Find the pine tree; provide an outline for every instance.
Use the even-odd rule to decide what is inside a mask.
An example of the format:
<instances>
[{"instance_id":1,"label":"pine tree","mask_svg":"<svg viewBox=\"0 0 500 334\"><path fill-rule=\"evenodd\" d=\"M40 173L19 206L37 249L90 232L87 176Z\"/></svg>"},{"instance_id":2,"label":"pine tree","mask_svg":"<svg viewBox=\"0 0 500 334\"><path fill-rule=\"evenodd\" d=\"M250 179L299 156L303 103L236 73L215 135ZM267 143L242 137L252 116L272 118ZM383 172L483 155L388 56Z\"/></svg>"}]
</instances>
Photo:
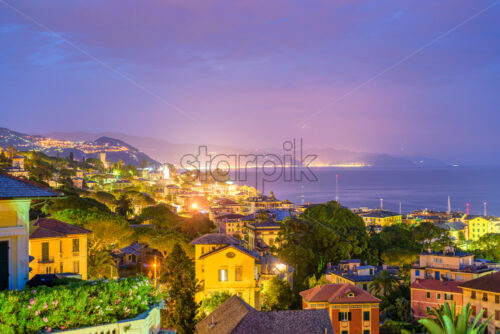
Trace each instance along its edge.
<instances>
[{"instance_id":1,"label":"pine tree","mask_svg":"<svg viewBox=\"0 0 500 334\"><path fill-rule=\"evenodd\" d=\"M167 314L164 318L164 326L176 329L179 334L194 333L195 317L198 306L195 300L195 294L197 290L197 283L195 279L195 271L193 261L187 256L185 252L179 244L175 244L172 251L168 256L164 265L165 270L162 276L162 280L164 281L167 288L166 310Z\"/></svg>"}]
</instances>

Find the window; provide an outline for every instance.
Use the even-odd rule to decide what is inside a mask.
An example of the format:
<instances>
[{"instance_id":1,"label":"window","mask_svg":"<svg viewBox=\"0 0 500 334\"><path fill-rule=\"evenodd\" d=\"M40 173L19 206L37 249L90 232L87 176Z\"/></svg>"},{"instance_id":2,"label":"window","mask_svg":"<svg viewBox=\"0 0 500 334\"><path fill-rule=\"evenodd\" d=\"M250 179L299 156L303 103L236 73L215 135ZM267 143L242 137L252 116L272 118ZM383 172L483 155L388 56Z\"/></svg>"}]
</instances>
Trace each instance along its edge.
<instances>
[{"instance_id":1,"label":"window","mask_svg":"<svg viewBox=\"0 0 500 334\"><path fill-rule=\"evenodd\" d=\"M61 262L60 265L60 273L61 273L65 272L63 270L64 266L63 268L63 262Z\"/></svg>"},{"instance_id":2,"label":"window","mask_svg":"<svg viewBox=\"0 0 500 334\"><path fill-rule=\"evenodd\" d=\"M351 319L351 312L339 312L339 321L350 321Z\"/></svg>"},{"instance_id":3,"label":"window","mask_svg":"<svg viewBox=\"0 0 500 334\"><path fill-rule=\"evenodd\" d=\"M342 329L341 334L348 334L348 331L347 330L343 330Z\"/></svg>"},{"instance_id":4,"label":"window","mask_svg":"<svg viewBox=\"0 0 500 334\"><path fill-rule=\"evenodd\" d=\"M445 300L453 300L453 294L445 294Z\"/></svg>"},{"instance_id":5,"label":"window","mask_svg":"<svg viewBox=\"0 0 500 334\"><path fill-rule=\"evenodd\" d=\"M364 311L363 314L363 320L365 321L369 321L370 319L370 311Z\"/></svg>"},{"instance_id":6,"label":"window","mask_svg":"<svg viewBox=\"0 0 500 334\"><path fill-rule=\"evenodd\" d=\"M73 272L75 273L79 273L79 261L74 261L73 264L74 267L73 270L74 268Z\"/></svg>"},{"instance_id":7,"label":"window","mask_svg":"<svg viewBox=\"0 0 500 334\"><path fill-rule=\"evenodd\" d=\"M488 294L487 293L483 293L483 297L482 300L484 301L488 301Z\"/></svg>"},{"instance_id":8,"label":"window","mask_svg":"<svg viewBox=\"0 0 500 334\"><path fill-rule=\"evenodd\" d=\"M429 298L427 299L431 298L431 293L429 292L426 293L426 298Z\"/></svg>"},{"instance_id":9,"label":"window","mask_svg":"<svg viewBox=\"0 0 500 334\"><path fill-rule=\"evenodd\" d=\"M219 269L218 272L218 280L222 282L224 281L228 281L228 270L226 269Z\"/></svg>"},{"instance_id":10,"label":"window","mask_svg":"<svg viewBox=\"0 0 500 334\"><path fill-rule=\"evenodd\" d=\"M482 309L484 310L482 317L483 315L483 318L487 318L488 316L488 309L486 308Z\"/></svg>"},{"instance_id":11,"label":"window","mask_svg":"<svg viewBox=\"0 0 500 334\"><path fill-rule=\"evenodd\" d=\"M48 242L44 242L43 244L42 242L42 261L45 262L49 261L49 244Z\"/></svg>"},{"instance_id":12,"label":"window","mask_svg":"<svg viewBox=\"0 0 500 334\"><path fill-rule=\"evenodd\" d=\"M476 306L472 306L472 310L471 314L472 316L476 316Z\"/></svg>"},{"instance_id":13,"label":"window","mask_svg":"<svg viewBox=\"0 0 500 334\"><path fill-rule=\"evenodd\" d=\"M367 284L363 284L362 287L363 290L367 291L368 289L368 285Z\"/></svg>"},{"instance_id":14,"label":"window","mask_svg":"<svg viewBox=\"0 0 500 334\"><path fill-rule=\"evenodd\" d=\"M431 311L431 307L428 306L427 308L427 312Z\"/></svg>"},{"instance_id":15,"label":"window","mask_svg":"<svg viewBox=\"0 0 500 334\"><path fill-rule=\"evenodd\" d=\"M495 295L495 302L496 304L500 304L500 295Z\"/></svg>"},{"instance_id":16,"label":"window","mask_svg":"<svg viewBox=\"0 0 500 334\"><path fill-rule=\"evenodd\" d=\"M455 274L455 280L458 281L462 281L462 275L458 274Z\"/></svg>"},{"instance_id":17,"label":"window","mask_svg":"<svg viewBox=\"0 0 500 334\"><path fill-rule=\"evenodd\" d=\"M363 334L370 334L370 330L369 329L367 330L363 330Z\"/></svg>"},{"instance_id":18,"label":"window","mask_svg":"<svg viewBox=\"0 0 500 334\"><path fill-rule=\"evenodd\" d=\"M495 320L498 320L496 321L500 320L500 311L498 310L496 310L495 313Z\"/></svg>"},{"instance_id":19,"label":"window","mask_svg":"<svg viewBox=\"0 0 500 334\"><path fill-rule=\"evenodd\" d=\"M476 291L471 291L471 295L470 298L472 299L476 299Z\"/></svg>"},{"instance_id":20,"label":"window","mask_svg":"<svg viewBox=\"0 0 500 334\"><path fill-rule=\"evenodd\" d=\"M63 249L63 245L62 244L63 242L61 238L59 245L60 247L60 252L62 257Z\"/></svg>"},{"instance_id":21,"label":"window","mask_svg":"<svg viewBox=\"0 0 500 334\"><path fill-rule=\"evenodd\" d=\"M420 276L420 270L416 270L415 273L416 276Z\"/></svg>"},{"instance_id":22,"label":"window","mask_svg":"<svg viewBox=\"0 0 500 334\"><path fill-rule=\"evenodd\" d=\"M238 281L242 281L242 267L236 267L235 270L235 280Z\"/></svg>"},{"instance_id":23,"label":"window","mask_svg":"<svg viewBox=\"0 0 500 334\"><path fill-rule=\"evenodd\" d=\"M46 274L50 274L51 273L51 269L53 268L50 267L46 267Z\"/></svg>"},{"instance_id":24,"label":"window","mask_svg":"<svg viewBox=\"0 0 500 334\"><path fill-rule=\"evenodd\" d=\"M79 239L73 239L72 242L73 248L73 252L79 252L80 250L79 243Z\"/></svg>"},{"instance_id":25,"label":"window","mask_svg":"<svg viewBox=\"0 0 500 334\"><path fill-rule=\"evenodd\" d=\"M437 293L437 299L440 300L441 298L441 294L439 293Z\"/></svg>"}]
</instances>

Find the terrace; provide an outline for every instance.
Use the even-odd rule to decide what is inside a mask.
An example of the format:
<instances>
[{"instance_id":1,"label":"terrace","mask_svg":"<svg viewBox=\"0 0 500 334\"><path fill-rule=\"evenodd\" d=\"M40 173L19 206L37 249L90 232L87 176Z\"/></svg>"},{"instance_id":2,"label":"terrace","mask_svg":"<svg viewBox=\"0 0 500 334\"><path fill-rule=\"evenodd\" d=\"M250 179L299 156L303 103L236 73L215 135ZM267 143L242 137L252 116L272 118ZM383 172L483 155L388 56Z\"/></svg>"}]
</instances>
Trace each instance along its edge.
<instances>
[{"instance_id":1,"label":"terrace","mask_svg":"<svg viewBox=\"0 0 500 334\"><path fill-rule=\"evenodd\" d=\"M152 286L147 278L140 277L115 280L85 281L71 282L53 287L42 286L20 290L0 292L0 333L23 333L27 334L57 332L76 334L102 333L119 334L129 331L140 334L155 334L160 332L160 309L161 295L158 289Z\"/></svg>"}]
</instances>

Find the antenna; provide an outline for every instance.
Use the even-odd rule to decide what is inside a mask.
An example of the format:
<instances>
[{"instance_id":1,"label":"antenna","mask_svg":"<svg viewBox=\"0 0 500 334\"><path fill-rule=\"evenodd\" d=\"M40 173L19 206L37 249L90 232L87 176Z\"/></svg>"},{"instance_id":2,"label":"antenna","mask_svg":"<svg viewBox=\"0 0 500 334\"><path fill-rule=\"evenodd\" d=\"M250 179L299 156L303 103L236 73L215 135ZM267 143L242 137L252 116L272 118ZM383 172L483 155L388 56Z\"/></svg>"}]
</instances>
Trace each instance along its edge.
<instances>
[{"instance_id":1,"label":"antenna","mask_svg":"<svg viewBox=\"0 0 500 334\"><path fill-rule=\"evenodd\" d=\"M487 202L485 201L483 202L484 210L484 216L487 216Z\"/></svg>"},{"instance_id":2,"label":"antenna","mask_svg":"<svg viewBox=\"0 0 500 334\"><path fill-rule=\"evenodd\" d=\"M402 212L402 204L400 200L399 205L399 213L401 216Z\"/></svg>"},{"instance_id":3,"label":"antenna","mask_svg":"<svg viewBox=\"0 0 500 334\"><path fill-rule=\"evenodd\" d=\"M335 201L337 202L339 201L338 190L338 182L339 174L334 175L336 176L336 184L335 197Z\"/></svg>"},{"instance_id":4,"label":"antenna","mask_svg":"<svg viewBox=\"0 0 500 334\"><path fill-rule=\"evenodd\" d=\"M383 198L380 198L380 209L383 210Z\"/></svg>"},{"instance_id":5,"label":"antenna","mask_svg":"<svg viewBox=\"0 0 500 334\"><path fill-rule=\"evenodd\" d=\"M449 194L448 197L448 209L447 213L450 214L451 214L451 202Z\"/></svg>"},{"instance_id":6,"label":"antenna","mask_svg":"<svg viewBox=\"0 0 500 334\"><path fill-rule=\"evenodd\" d=\"M466 204L466 214L469 215L469 210L470 204L468 201Z\"/></svg>"}]
</instances>

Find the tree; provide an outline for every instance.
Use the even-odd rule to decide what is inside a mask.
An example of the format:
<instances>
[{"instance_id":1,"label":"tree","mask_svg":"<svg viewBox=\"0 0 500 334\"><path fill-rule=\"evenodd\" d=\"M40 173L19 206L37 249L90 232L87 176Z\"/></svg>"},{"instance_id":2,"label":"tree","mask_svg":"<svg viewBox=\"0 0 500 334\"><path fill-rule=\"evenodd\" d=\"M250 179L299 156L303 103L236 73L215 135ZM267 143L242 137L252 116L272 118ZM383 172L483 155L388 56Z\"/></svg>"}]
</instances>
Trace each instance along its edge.
<instances>
[{"instance_id":1,"label":"tree","mask_svg":"<svg viewBox=\"0 0 500 334\"><path fill-rule=\"evenodd\" d=\"M281 224L278 236L273 251L277 252L279 258L296 268L294 286L297 290L306 288L306 279L314 274L322 274L327 261L337 263L342 259L361 256L366 253L368 241L364 223L360 217L352 213L349 209L341 207L337 202L330 202L308 208L298 219L288 219Z\"/></svg>"},{"instance_id":2,"label":"tree","mask_svg":"<svg viewBox=\"0 0 500 334\"><path fill-rule=\"evenodd\" d=\"M72 162L74 161L74 153L71 151L69 154L69 161Z\"/></svg>"},{"instance_id":3,"label":"tree","mask_svg":"<svg viewBox=\"0 0 500 334\"><path fill-rule=\"evenodd\" d=\"M275 276L269 280L265 282L262 291L262 310L268 311L275 310L287 310L294 303L295 297L290 285L287 281L281 280L279 277Z\"/></svg>"},{"instance_id":4,"label":"tree","mask_svg":"<svg viewBox=\"0 0 500 334\"><path fill-rule=\"evenodd\" d=\"M314 287L331 283L326 277L326 275L322 275L318 280L315 275L312 275L312 276L308 278L308 287L309 289L314 288Z\"/></svg>"},{"instance_id":5,"label":"tree","mask_svg":"<svg viewBox=\"0 0 500 334\"><path fill-rule=\"evenodd\" d=\"M198 321L200 321L208 315L210 314L216 309L225 301L234 295L228 291L217 291L207 295L202 301L200 307L198 311Z\"/></svg>"},{"instance_id":6,"label":"tree","mask_svg":"<svg viewBox=\"0 0 500 334\"><path fill-rule=\"evenodd\" d=\"M194 332L195 319L197 307L195 300L195 294L197 290L197 283L195 277L194 263L186 254L180 245L176 244L164 263L165 271L161 278L165 284L167 291L167 296L165 303L167 315L164 319L164 326L176 329L177 333L183 334L188 333L190 334Z\"/></svg>"},{"instance_id":7,"label":"tree","mask_svg":"<svg viewBox=\"0 0 500 334\"><path fill-rule=\"evenodd\" d=\"M8 146L6 150L7 156L9 159L13 159L16 154L17 154L17 150L12 146Z\"/></svg>"},{"instance_id":8,"label":"tree","mask_svg":"<svg viewBox=\"0 0 500 334\"><path fill-rule=\"evenodd\" d=\"M398 283L397 279L387 270L382 270L374 276L373 280L370 284L370 291L379 296L387 297L390 293L394 290Z\"/></svg>"},{"instance_id":9,"label":"tree","mask_svg":"<svg viewBox=\"0 0 500 334\"><path fill-rule=\"evenodd\" d=\"M126 194L122 194L116 202L116 207L115 212L120 215L126 218L133 212L131 201L129 198L127 198Z\"/></svg>"},{"instance_id":10,"label":"tree","mask_svg":"<svg viewBox=\"0 0 500 334\"><path fill-rule=\"evenodd\" d=\"M434 308L429 312L434 318L419 319L419 323L423 325L432 334L448 334L452 333L459 334L483 334L487 329L488 323L491 318L479 324L479 322L485 309L481 310L472 323L468 320L472 318L472 308L470 303L465 306L463 306L460 313L456 312L456 307L455 303L450 304L446 303L439 308Z\"/></svg>"},{"instance_id":11,"label":"tree","mask_svg":"<svg viewBox=\"0 0 500 334\"><path fill-rule=\"evenodd\" d=\"M99 279L105 277L113 278L114 270L116 265L109 251L105 250L96 250L98 251L93 251L89 253L88 260L88 268L89 278L94 279Z\"/></svg>"},{"instance_id":12,"label":"tree","mask_svg":"<svg viewBox=\"0 0 500 334\"><path fill-rule=\"evenodd\" d=\"M478 257L483 257L496 262L500 261L500 234L496 233L489 233L482 236L477 240L472 242L470 246L470 249L474 250L475 255Z\"/></svg>"}]
</instances>

